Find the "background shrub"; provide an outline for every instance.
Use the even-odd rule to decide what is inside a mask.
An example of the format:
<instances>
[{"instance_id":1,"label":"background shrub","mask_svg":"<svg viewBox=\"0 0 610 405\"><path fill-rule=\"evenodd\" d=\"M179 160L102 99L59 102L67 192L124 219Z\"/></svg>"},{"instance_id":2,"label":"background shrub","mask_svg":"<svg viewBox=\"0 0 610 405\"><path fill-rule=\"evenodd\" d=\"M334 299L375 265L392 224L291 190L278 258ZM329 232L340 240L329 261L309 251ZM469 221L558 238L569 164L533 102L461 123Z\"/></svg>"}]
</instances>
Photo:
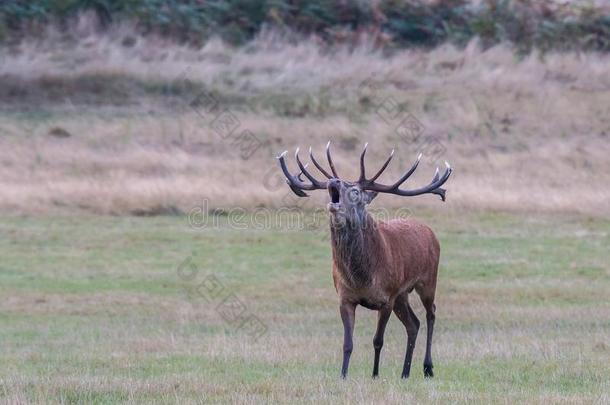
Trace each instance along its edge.
<instances>
[{"instance_id":1,"label":"background shrub","mask_svg":"<svg viewBox=\"0 0 610 405\"><path fill-rule=\"evenodd\" d=\"M233 44L243 44L252 38L265 26L278 27L306 35L314 35L330 44L340 42L357 42L362 34L367 34L381 47L433 46L445 42L464 44L476 35L486 48L502 41L512 43L523 52L536 48L543 49L574 49L608 51L610 47L610 13L607 7L588 5L561 5L551 0L542 1L524 0L486 0L476 5L466 0L444 0L433 2L398 0L383 0L377 3L361 1L340 2L324 0L303 1L291 0L180 0L4 0L0 5L0 41L19 38L25 35L39 35L47 24L57 24L62 30L69 32L70 22L83 12L94 12L102 29L114 22L132 22L143 35L152 33L195 45L203 43L211 36L218 36Z\"/></svg>"}]
</instances>

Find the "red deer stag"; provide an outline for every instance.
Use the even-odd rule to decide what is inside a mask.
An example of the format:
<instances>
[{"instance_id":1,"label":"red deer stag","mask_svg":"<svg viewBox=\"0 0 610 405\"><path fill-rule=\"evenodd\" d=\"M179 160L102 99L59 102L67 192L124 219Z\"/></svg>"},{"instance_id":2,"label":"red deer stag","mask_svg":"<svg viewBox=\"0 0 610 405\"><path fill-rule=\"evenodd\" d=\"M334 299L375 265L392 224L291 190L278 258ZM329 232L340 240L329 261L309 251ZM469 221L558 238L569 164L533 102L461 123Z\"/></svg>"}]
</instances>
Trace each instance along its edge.
<instances>
[{"instance_id":1,"label":"red deer stag","mask_svg":"<svg viewBox=\"0 0 610 405\"><path fill-rule=\"evenodd\" d=\"M442 177L437 170L431 184L417 189L407 190L399 188L415 171L421 158L421 154L409 170L393 184L385 185L375 182L391 161L394 150L375 175L367 179L364 162L367 144L360 157L360 175L358 181L350 182L340 179L332 161L329 142L326 148L327 158L332 174L327 172L315 159L310 149L310 160L328 180L321 182L309 173L299 157L297 148L295 158L300 171L296 174L290 174L285 161L286 150L278 158L280 166L292 191L300 197L306 197L304 190L327 190L331 200L329 204L331 241L333 260L333 280L340 299L340 313L344 328L343 359L341 377L346 377L353 346L353 335L356 305L361 305L369 309L378 311L377 329L373 340L374 352L373 378L377 376L385 328L392 310L405 326L407 334L407 346L402 374L402 378L408 378L410 371L413 352L420 324L408 301L408 295L413 289L417 292L426 311L427 329L427 340L424 367L424 377L433 377L433 365L431 355L431 347L435 314L435 293L440 251L439 243L431 229L422 223L412 220L399 219L386 222L376 222L367 212L365 208L378 193L387 193L403 196L415 196L428 193L439 195L445 201L445 190L440 188L450 177L452 170L448 163Z\"/></svg>"}]
</instances>

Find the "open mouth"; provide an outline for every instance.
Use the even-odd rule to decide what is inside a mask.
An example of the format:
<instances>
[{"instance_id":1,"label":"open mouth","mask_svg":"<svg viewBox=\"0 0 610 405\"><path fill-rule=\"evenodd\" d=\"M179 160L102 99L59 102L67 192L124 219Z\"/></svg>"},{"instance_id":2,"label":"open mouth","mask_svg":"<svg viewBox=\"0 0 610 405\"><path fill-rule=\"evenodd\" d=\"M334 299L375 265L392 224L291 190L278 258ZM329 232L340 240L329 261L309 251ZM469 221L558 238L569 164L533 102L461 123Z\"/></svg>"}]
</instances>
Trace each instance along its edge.
<instances>
[{"instance_id":1,"label":"open mouth","mask_svg":"<svg viewBox=\"0 0 610 405\"><path fill-rule=\"evenodd\" d=\"M340 197L339 188L333 185L330 185L328 188L329 193L331 200L331 202L335 204L339 203Z\"/></svg>"}]
</instances>

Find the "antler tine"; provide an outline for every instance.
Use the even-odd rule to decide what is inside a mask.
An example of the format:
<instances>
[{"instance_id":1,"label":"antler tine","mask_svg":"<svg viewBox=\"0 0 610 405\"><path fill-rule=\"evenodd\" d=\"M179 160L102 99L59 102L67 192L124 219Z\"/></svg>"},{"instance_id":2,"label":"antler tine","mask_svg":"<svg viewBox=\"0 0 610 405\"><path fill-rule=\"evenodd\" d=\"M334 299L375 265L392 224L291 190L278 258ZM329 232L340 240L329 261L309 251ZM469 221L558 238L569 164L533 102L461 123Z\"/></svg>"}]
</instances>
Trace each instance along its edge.
<instances>
[{"instance_id":1,"label":"antler tine","mask_svg":"<svg viewBox=\"0 0 610 405\"><path fill-rule=\"evenodd\" d=\"M307 186L305 184L301 182L294 176L290 173L288 169L285 161L285 157L287 153L287 150L286 150L280 154L277 158L280 164L281 169L285 176L288 183L291 184L301 184L305 186Z\"/></svg>"},{"instance_id":2,"label":"antler tine","mask_svg":"<svg viewBox=\"0 0 610 405\"><path fill-rule=\"evenodd\" d=\"M301 173L300 171L298 175L297 173L297 178L302 181L303 181L302 177L301 177L303 174L302 170ZM307 163L303 166L306 168L308 167L308 163Z\"/></svg>"},{"instance_id":3,"label":"antler tine","mask_svg":"<svg viewBox=\"0 0 610 405\"><path fill-rule=\"evenodd\" d=\"M300 197L304 197L309 196L302 190L312 190L325 189L328 185L324 182L319 182L308 173L305 166L303 165L298 156L298 149L297 147L296 155L297 163L301 171L296 175L292 175L289 171L286 164L285 158L287 151L285 151L277 157L282 171L284 173L287 183L293 192ZM299 178L302 172L312 183L308 184Z\"/></svg>"},{"instance_id":4,"label":"antler tine","mask_svg":"<svg viewBox=\"0 0 610 405\"><path fill-rule=\"evenodd\" d=\"M303 189L307 189L308 185L307 185L300 180L298 174L296 177L290 174L286 165L285 157L287 150L277 156L277 158L280 164L281 169L285 176L287 183L293 192L300 197L306 197L309 195L301 190Z\"/></svg>"},{"instance_id":5,"label":"antler tine","mask_svg":"<svg viewBox=\"0 0 610 405\"><path fill-rule=\"evenodd\" d=\"M298 154L300 149L298 146L295 152L295 158L298 166L301 171L309 180L312 184L319 188L326 188L326 185L321 183L310 174L306 169L306 165L303 165L300 159Z\"/></svg>"},{"instance_id":6,"label":"antler tine","mask_svg":"<svg viewBox=\"0 0 610 405\"><path fill-rule=\"evenodd\" d=\"M372 177L369 181L373 182L382 174L389 164L393 157L395 151L393 148L389 156L386 161L376 174Z\"/></svg>"},{"instance_id":7,"label":"antler tine","mask_svg":"<svg viewBox=\"0 0 610 405\"><path fill-rule=\"evenodd\" d=\"M439 187L429 192L431 193L439 195L441 197L442 201L445 201L446 197L446 190L440 187ZM433 178L432 183L438 182L439 180L439 168L437 167ZM452 170L448 162L445 162L446 167L450 170Z\"/></svg>"},{"instance_id":8,"label":"antler tine","mask_svg":"<svg viewBox=\"0 0 610 405\"><path fill-rule=\"evenodd\" d=\"M327 159L332 172L335 178L339 178L338 174L337 174L336 170L332 161L330 150L330 145L331 141L329 140L327 144L326 149Z\"/></svg>"},{"instance_id":9,"label":"antler tine","mask_svg":"<svg viewBox=\"0 0 610 405\"><path fill-rule=\"evenodd\" d=\"M366 181L365 170L365 165L364 161L366 152L367 151L368 141L364 146L363 150L360 157L360 176L358 182L362 182Z\"/></svg>"},{"instance_id":10,"label":"antler tine","mask_svg":"<svg viewBox=\"0 0 610 405\"><path fill-rule=\"evenodd\" d=\"M435 182L439 180L439 169L440 168L436 167L435 174L433 178L432 182Z\"/></svg>"},{"instance_id":11,"label":"antler tine","mask_svg":"<svg viewBox=\"0 0 610 405\"><path fill-rule=\"evenodd\" d=\"M332 177L316 160L313 155L311 146L309 149L309 155L311 160L318 170L325 176L329 179L333 178Z\"/></svg>"},{"instance_id":12,"label":"antler tine","mask_svg":"<svg viewBox=\"0 0 610 405\"><path fill-rule=\"evenodd\" d=\"M390 187L395 188L397 188L403 183L411 176L418 166L420 162L422 156L421 152L418 156L416 161L408 171L397 181Z\"/></svg>"}]
</instances>

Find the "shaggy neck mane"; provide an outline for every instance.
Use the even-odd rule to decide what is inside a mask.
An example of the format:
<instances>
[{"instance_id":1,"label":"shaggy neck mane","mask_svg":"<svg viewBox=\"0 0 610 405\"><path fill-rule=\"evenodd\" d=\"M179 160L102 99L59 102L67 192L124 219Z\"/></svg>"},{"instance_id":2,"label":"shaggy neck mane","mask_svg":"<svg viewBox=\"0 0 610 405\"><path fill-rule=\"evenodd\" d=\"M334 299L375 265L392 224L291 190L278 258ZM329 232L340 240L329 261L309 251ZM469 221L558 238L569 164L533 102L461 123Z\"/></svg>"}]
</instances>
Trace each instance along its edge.
<instances>
[{"instance_id":1,"label":"shaggy neck mane","mask_svg":"<svg viewBox=\"0 0 610 405\"><path fill-rule=\"evenodd\" d=\"M330 226L331 232L331 241L333 257L339 271L347 282L353 287L357 288L367 286L371 284L373 273L381 253L383 248L380 235L375 221L365 210L361 215L356 214L352 217L348 216L345 224L339 224L331 222Z\"/></svg>"}]
</instances>

